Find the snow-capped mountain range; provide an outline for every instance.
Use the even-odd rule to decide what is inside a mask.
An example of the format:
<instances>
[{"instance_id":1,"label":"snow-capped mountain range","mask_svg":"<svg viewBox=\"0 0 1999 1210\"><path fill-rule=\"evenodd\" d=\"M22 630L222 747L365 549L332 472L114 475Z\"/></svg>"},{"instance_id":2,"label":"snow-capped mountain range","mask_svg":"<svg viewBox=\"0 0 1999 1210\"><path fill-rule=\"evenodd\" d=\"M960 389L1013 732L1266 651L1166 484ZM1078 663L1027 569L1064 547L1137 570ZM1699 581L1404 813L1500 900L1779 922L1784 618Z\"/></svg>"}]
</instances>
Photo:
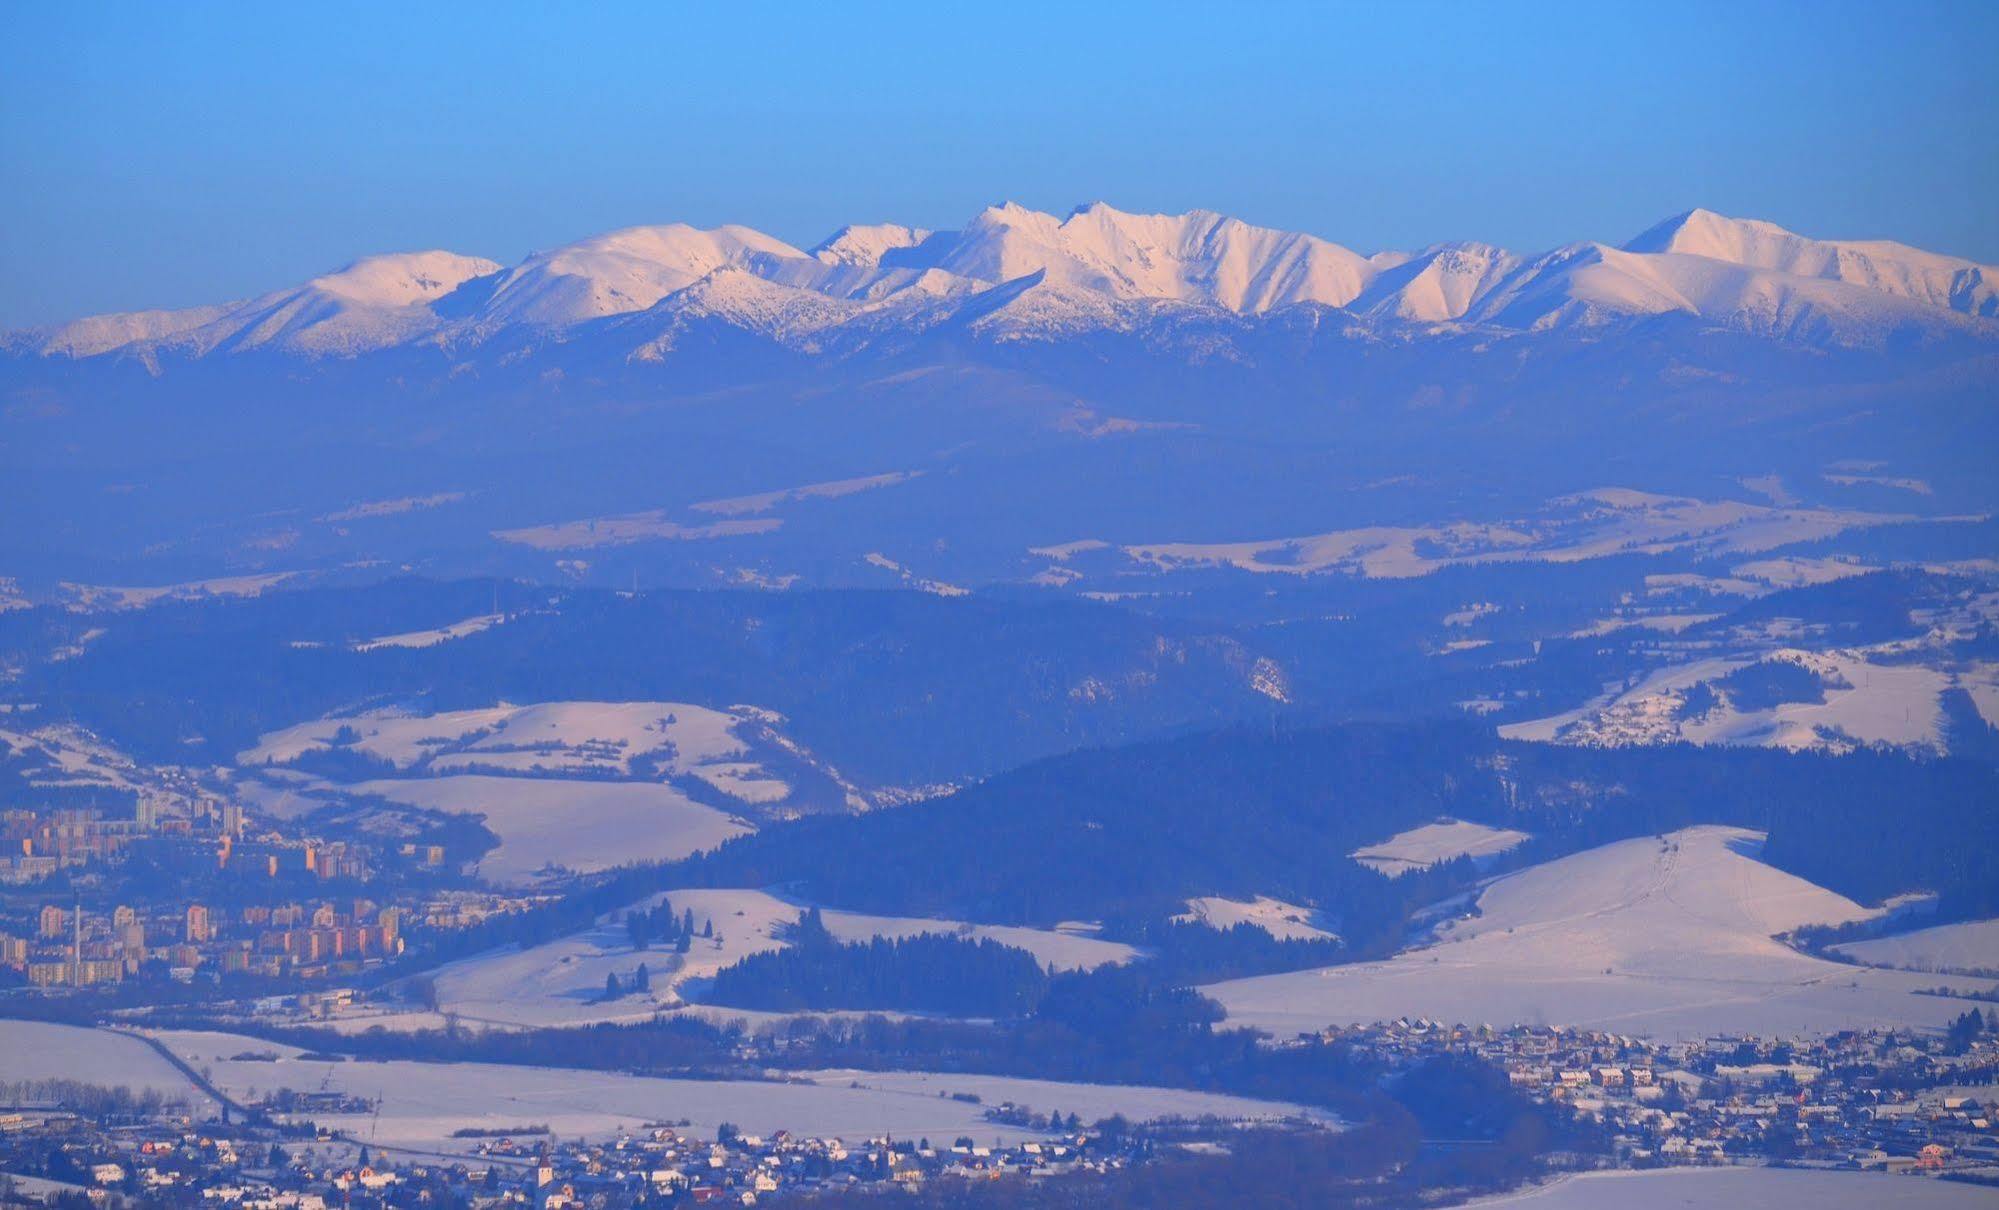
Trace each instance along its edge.
<instances>
[{"instance_id":1,"label":"snow-capped mountain range","mask_svg":"<svg viewBox=\"0 0 1999 1210\"><path fill-rule=\"evenodd\" d=\"M628 228L535 254L512 266L442 251L372 256L297 287L222 306L102 315L6 338L14 356L79 359L126 355L152 363L262 350L311 358L349 358L395 348L433 346L447 351L602 338L609 353L638 363L670 357L676 334L690 319L712 318L811 354L956 322L991 340L1051 340L1088 330L1135 331L1187 319L1250 327L1315 308L1362 334L1412 337L1441 332L1600 334L1655 317L1681 317L1697 326L1809 345L1879 348L1895 341L1999 340L1999 268L1889 242L1812 240L1770 224L1695 210L1665 221L1618 247L1585 242L1530 256L1473 242L1367 256L1312 235L1261 228L1212 212L1139 216L1096 202L1061 218L1010 204L984 210L958 231L929 231L896 225L848 226L808 252L743 226L702 230L679 224Z\"/></svg>"}]
</instances>

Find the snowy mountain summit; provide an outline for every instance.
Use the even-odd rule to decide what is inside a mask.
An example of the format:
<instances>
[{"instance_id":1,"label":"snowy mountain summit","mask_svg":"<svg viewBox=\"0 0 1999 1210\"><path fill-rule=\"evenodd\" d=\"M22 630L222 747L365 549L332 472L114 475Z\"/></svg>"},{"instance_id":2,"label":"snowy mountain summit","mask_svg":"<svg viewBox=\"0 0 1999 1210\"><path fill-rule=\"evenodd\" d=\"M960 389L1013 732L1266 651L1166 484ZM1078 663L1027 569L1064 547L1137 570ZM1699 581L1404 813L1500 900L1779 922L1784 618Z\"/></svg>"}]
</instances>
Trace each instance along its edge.
<instances>
[{"instance_id":1,"label":"snowy mountain summit","mask_svg":"<svg viewBox=\"0 0 1999 1210\"><path fill-rule=\"evenodd\" d=\"M370 257L301 286L222 306L97 316L8 339L15 355L74 358L132 354L149 362L262 350L307 357L350 357L424 343L455 349L602 332L625 359L655 360L670 353L660 336L695 312L810 351L953 323L995 339L1058 339L1090 330L1139 331L1187 317L1262 323L1305 308L1334 313L1366 332L1416 337L1441 331L1598 334L1657 317L1677 317L1703 328L1819 346L1881 347L1893 342L1999 338L1999 268L1884 241L1818 241L1763 222L1694 210L1662 222L1619 247L1586 242L1532 255L1471 242L1365 255L1313 235L1257 227L1217 213L1134 215L1097 201L1060 218L1010 203L982 211L957 231L932 231L892 224L847 226L809 252L743 226L702 230L681 224L628 228L535 254L512 266L440 251Z\"/></svg>"}]
</instances>

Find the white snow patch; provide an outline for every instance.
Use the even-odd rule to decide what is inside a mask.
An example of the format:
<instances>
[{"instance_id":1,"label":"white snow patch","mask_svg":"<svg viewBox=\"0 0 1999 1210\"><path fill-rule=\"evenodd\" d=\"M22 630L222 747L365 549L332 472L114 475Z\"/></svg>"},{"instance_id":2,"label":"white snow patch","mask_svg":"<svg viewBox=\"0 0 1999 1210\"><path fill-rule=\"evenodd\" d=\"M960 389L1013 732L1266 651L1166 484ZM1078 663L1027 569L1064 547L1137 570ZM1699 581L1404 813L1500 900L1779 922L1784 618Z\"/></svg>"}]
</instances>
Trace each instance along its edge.
<instances>
[{"instance_id":1,"label":"white snow patch","mask_svg":"<svg viewBox=\"0 0 1999 1210\"><path fill-rule=\"evenodd\" d=\"M1216 897L1200 897L1187 900L1188 911L1173 918L1178 921L1203 923L1218 930L1225 930L1240 924L1250 924L1281 940L1293 939L1310 940L1335 938L1336 934L1322 926L1324 922L1319 912L1267 896L1258 896L1248 902Z\"/></svg>"},{"instance_id":2,"label":"white snow patch","mask_svg":"<svg viewBox=\"0 0 1999 1210\"><path fill-rule=\"evenodd\" d=\"M383 649L406 649L425 648L483 631L505 621L505 614L489 614L469 618L438 628L382 636L353 644L351 650L360 653Z\"/></svg>"},{"instance_id":3,"label":"white snow patch","mask_svg":"<svg viewBox=\"0 0 1999 1210\"><path fill-rule=\"evenodd\" d=\"M1836 951L1866 965L1930 972L1999 972L1999 920L1982 920L1940 925L1889 937L1849 943L1831 947Z\"/></svg>"},{"instance_id":4,"label":"white snow patch","mask_svg":"<svg viewBox=\"0 0 1999 1210\"><path fill-rule=\"evenodd\" d=\"M201 1115L213 1107L211 1099L196 1089L179 1071L141 1039L116 1031L13 1019L0 1019L0 1082L67 1079L100 1086L129 1088L136 1092L153 1091L185 1099Z\"/></svg>"},{"instance_id":5,"label":"white snow patch","mask_svg":"<svg viewBox=\"0 0 1999 1210\"><path fill-rule=\"evenodd\" d=\"M903 472L899 471L863 477L818 483L797 487L699 502L689 506L695 511L727 516L753 515L763 513L785 503L811 499L832 499L899 484L918 476L923 472Z\"/></svg>"},{"instance_id":6,"label":"white snow patch","mask_svg":"<svg viewBox=\"0 0 1999 1210\"><path fill-rule=\"evenodd\" d=\"M674 787L655 783L460 775L453 776L365 781L346 788L350 793L376 796L430 810L477 815L502 843L481 860L478 872L488 880L506 884L531 883L546 866L581 874L633 863L675 860L712 847L751 829L720 811L693 801Z\"/></svg>"},{"instance_id":7,"label":"white snow patch","mask_svg":"<svg viewBox=\"0 0 1999 1210\"><path fill-rule=\"evenodd\" d=\"M1648 1170L1596 1171L1563 1177L1528 1190L1465 1203L1465 1210L1594 1210L1613 1205L1622 1210L1683 1210L1688 1207L1730 1207L1734 1210L1792 1210L1805 1205L1817 1210L1871 1210L1892 1204L1911 1210L1974 1210L1991 1205L1991 1192L1973 1185L1884 1173L1763 1167L1674 1167Z\"/></svg>"},{"instance_id":8,"label":"white snow patch","mask_svg":"<svg viewBox=\"0 0 1999 1210\"><path fill-rule=\"evenodd\" d=\"M1442 820L1403 832L1384 841L1358 849L1350 855L1361 864L1393 877L1458 857L1490 858L1513 848L1529 838L1527 833L1458 820Z\"/></svg>"}]
</instances>

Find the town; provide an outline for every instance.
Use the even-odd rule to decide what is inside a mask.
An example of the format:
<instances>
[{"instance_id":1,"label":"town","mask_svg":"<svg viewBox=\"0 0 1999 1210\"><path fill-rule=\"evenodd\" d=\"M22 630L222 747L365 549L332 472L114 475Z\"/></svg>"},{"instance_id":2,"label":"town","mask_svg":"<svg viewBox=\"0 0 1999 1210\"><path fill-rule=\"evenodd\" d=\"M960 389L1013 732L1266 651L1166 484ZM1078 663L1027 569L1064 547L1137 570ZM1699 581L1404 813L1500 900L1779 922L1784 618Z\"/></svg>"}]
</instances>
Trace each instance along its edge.
<instances>
[{"instance_id":1,"label":"town","mask_svg":"<svg viewBox=\"0 0 1999 1210\"><path fill-rule=\"evenodd\" d=\"M278 1090L212 1118L193 1117L187 1102L48 1080L0 1089L0 1171L15 1174L9 1197L22 1203L69 1196L99 1206L209 1205L261 1210L454 1205L589 1210L661 1205L762 1204L817 1191L1102 1175L1169 1153L1221 1146L1252 1125L1235 1121L1084 1122L1007 1103L984 1108L988 1120L1041 1135L1007 1144L974 1140L800 1137L781 1130L762 1136L724 1125L713 1138L694 1137L683 1123L655 1122L602 1139L559 1138L533 1122L457 1131L463 1150L451 1155L402 1153L314 1125L316 1115L369 1113L373 1106L334 1094ZM1444 1055L1477 1058L1503 1071L1512 1088L1573 1118L1601 1146L1559 1156L1565 1167L1784 1166L1885 1171L1912 1180L1937 1179L1999 1185L1999 1021L1969 1014L1945 1035L1863 1030L1809 1041L1738 1037L1660 1044L1602 1032L1533 1027L1494 1029L1408 1019L1299 1036L1277 1046L1350 1048L1404 1068ZM763 1058L776 1057L782 1041L765 1034ZM1275 1129L1321 1129L1299 1121Z\"/></svg>"}]
</instances>

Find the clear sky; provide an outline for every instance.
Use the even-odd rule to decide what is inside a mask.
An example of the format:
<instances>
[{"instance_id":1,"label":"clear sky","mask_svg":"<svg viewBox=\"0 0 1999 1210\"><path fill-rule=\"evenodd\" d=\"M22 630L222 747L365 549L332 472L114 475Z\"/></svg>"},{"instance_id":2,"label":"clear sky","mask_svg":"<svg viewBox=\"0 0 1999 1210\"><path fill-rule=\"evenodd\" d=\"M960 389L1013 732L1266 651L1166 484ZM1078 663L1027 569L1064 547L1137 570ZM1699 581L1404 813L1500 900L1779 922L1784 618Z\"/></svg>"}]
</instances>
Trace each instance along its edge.
<instances>
[{"instance_id":1,"label":"clear sky","mask_svg":"<svg viewBox=\"0 0 1999 1210\"><path fill-rule=\"evenodd\" d=\"M1695 204L1824 236L1883 237L1999 262L1999 3L1906 3L1191 5L986 3L760 5L124 4L19 0L0 8L0 325L19 326L108 310L222 301L293 283L369 252L439 247L506 260L597 231L648 222L745 223L807 247L849 220L949 226L1002 199L1060 212L1097 198L1129 210L1216 209L1262 224L1311 231L1365 252L1466 237L1534 250L1577 239L1619 240Z\"/></svg>"}]
</instances>

